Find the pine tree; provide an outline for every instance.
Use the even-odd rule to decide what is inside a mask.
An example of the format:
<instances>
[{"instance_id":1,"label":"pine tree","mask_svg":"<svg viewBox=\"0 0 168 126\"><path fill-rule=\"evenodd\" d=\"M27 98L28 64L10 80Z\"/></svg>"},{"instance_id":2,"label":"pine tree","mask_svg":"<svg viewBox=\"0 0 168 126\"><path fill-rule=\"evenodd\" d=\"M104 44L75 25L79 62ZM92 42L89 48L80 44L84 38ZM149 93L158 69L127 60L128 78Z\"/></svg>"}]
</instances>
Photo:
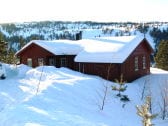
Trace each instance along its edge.
<instances>
[{"instance_id":1,"label":"pine tree","mask_svg":"<svg viewBox=\"0 0 168 126\"><path fill-rule=\"evenodd\" d=\"M19 40L20 48L19 46L20 49L26 44L24 39L21 35L19 38Z\"/></svg>"},{"instance_id":2,"label":"pine tree","mask_svg":"<svg viewBox=\"0 0 168 126\"><path fill-rule=\"evenodd\" d=\"M117 86L112 86L112 90L117 91L118 91L118 92L117 96L121 98L119 99L124 102L126 102L130 101L130 100L127 95L124 95L120 93L123 92L127 89L125 88L127 88L126 81L124 81L123 77L123 73L122 75L121 73L120 80L116 79L115 82L119 85Z\"/></svg>"},{"instance_id":3,"label":"pine tree","mask_svg":"<svg viewBox=\"0 0 168 126\"><path fill-rule=\"evenodd\" d=\"M12 64L17 64L17 57L16 59L14 50L10 49L8 52L7 56L6 57L5 63Z\"/></svg>"},{"instance_id":4,"label":"pine tree","mask_svg":"<svg viewBox=\"0 0 168 126\"><path fill-rule=\"evenodd\" d=\"M2 32L0 32L0 61L6 63L12 64L16 64L16 57L14 56L15 54L14 50L10 49L8 49L8 43L4 41L4 39L5 41L4 36Z\"/></svg>"},{"instance_id":5,"label":"pine tree","mask_svg":"<svg viewBox=\"0 0 168 126\"><path fill-rule=\"evenodd\" d=\"M153 124L151 122L152 119L156 118L157 114L152 114L150 113L150 109L151 97L146 97L146 101L144 105L138 106L136 106L137 110L137 115L138 115L143 118L142 121L143 126L152 126Z\"/></svg>"},{"instance_id":6,"label":"pine tree","mask_svg":"<svg viewBox=\"0 0 168 126\"><path fill-rule=\"evenodd\" d=\"M8 46L6 42L4 41L4 37L1 31L0 34L0 61L5 62L7 53L7 46Z\"/></svg>"},{"instance_id":7,"label":"pine tree","mask_svg":"<svg viewBox=\"0 0 168 126\"><path fill-rule=\"evenodd\" d=\"M168 70L168 39L167 41L165 40L164 40L160 42L158 49L158 51L155 58L156 66L159 68L166 70Z\"/></svg>"}]
</instances>

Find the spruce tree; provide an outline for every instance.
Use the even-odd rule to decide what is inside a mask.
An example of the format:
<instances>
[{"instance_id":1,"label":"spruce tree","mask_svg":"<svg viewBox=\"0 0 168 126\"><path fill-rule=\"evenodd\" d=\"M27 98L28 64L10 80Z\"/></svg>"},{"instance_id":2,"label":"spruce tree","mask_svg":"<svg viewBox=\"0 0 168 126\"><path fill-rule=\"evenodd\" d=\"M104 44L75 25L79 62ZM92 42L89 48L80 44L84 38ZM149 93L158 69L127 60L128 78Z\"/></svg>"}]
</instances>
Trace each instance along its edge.
<instances>
[{"instance_id":1,"label":"spruce tree","mask_svg":"<svg viewBox=\"0 0 168 126\"><path fill-rule=\"evenodd\" d=\"M0 62L2 62L12 64L16 64L17 60L16 59L14 50L10 49L8 49L8 43L4 41L5 39L5 38L2 32L0 32Z\"/></svg>"},{"instance_id":2,"label":"spruce tree","mask_svg":"<svg viewBox=\"0 0 168 126\"><path fill-rule=\"evenodd\" d=\"M116 84L119 84L116 86L112 86L112 90L117 91L118 91L118 92L117 96L121 98L119 99L124 102L130 101L130 100L127 95L124 95L120 93L123 92L126 90L127 87L126 82L125 80L124 82L123 75L122 73L119 80L117 79L115 80Z\"/></svg>"},{"instance_id":3,"label":"spruce tree","mask_svg":"<svg viewBox=\"0 0 168 126\"><path fill-rule=\"evenodd\" d=\"M4 41L4 37L1 31L0 34L0 61L5 62L7 53L7 46L8 46L6 42Z\"/></svg>"},{"instance_id":4,"label":"spruce tree","mask_svg":"<svg viewBox=\"0 0 168 126\"><path fill-rule=\"evenodd\" d=\"M166 70L168 70L168 40L164 40L160 42L158 49L158 51L155 58L156 66L159 68Z\"/></svg>"},{"instance_id":5,"label":"spruce tree","mask_svg":"<svg viewBox=\"0 0 168 126\"><path fill-rule=\"evenodd\" d=\"M14 50L11 49L10 48L6 57L5 63L12 64L17 64L17 57L16 59Z\"/></svg>"},{"instance_id":6,"label":"spruce tree","mask_svg":"<svg viewBox=\"0 0 168 126\"><path fill-rule=\"evenodd\" d=\"M123 75L121 73L120 80L116 79L115 82L119 85L117 86L112 86L112 90L118 91L118 92L117 96L121 97L121 92L124 92L126 90L127 86L125 86L126 82L126 81L123 80Z\"/></svg>"}]
</instances>

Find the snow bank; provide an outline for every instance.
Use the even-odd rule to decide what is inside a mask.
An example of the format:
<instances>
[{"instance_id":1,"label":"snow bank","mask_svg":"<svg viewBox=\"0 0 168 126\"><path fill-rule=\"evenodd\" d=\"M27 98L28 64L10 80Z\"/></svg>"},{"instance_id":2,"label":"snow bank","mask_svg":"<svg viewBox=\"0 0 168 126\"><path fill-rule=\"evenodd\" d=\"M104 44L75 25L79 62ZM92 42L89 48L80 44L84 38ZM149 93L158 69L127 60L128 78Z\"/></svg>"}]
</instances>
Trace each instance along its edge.
<instances>
[{"instance_id":1,"label":"snow bank","mask_svg":"<svg viewBox=\"0 0 168 126\"><path fill-rule=\"evenodd\" d=\"M127 84L128 86L127 90L122 94L128 95L131 101L129 102L121 102L119 98L116 96L117 92L112 91L111 87L114 83L106 81L101 78L94 76L87 75L64 68L57 68L49 66L39 67L32 69L24 65L17 66L17 74L11 72L11 75L16 74L4 80L0 80L0 95L1 101L0 108L1 112L0 116L1 120L0 122L0 126L114 126L132 126L133 124L137 126L141 126L141 120L136 114L136 110L135 105L139 105L142 104L143 100L140 100L142 92L144 82L146 77L151 77L151 85L153 85L151 89L155 91L157 83L155 83L158 76L161 79L168 77L168 72L164 71L158 71L158 69L151 69L153 73L151 75L141 78L137 80L132 83ZM104 94L104 86L108 86L107 96L105 102L104 110L102 112L99 107L101 106L102 102L102 98ZM158 118L154 123L158 126L167 126L166 121L162 121ZM13 68L11 71L15 71ZM155 112L159 110L154 110Z\"/></svg>"}]
</instances>

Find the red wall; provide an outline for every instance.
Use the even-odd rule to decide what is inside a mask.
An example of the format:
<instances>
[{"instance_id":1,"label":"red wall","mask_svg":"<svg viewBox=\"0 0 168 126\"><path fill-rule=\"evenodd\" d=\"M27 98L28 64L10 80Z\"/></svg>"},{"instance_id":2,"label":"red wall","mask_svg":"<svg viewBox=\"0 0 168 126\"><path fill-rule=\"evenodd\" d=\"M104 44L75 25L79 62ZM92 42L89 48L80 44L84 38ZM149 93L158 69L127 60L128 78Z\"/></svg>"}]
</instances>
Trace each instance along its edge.
<instances>
[{"instance_id":1,"label":"red wall","mask_svg":"<svg viewBox=\"0 0 168 126\"><path fill-rule=\"evenodd\" d=\"M37 67L38 65L38 58L44 58L45 62L45 65L49 65L49 58L52 58L50 57L54 58L55 62L55 66L57 67L61 67L60 60L62 58L66 58L67 60L67 67L71 69L75 69L76 65L76 62L75 64L74 59L75 55L55 55L51 53L45 49L33 43L34 44L32 44L19 53L18 55L20 58L20 63L28 65L27 64L27 60L28 58L32 58L32 67Z\"/></svg>"},{"instance_id":2,"label":"red wall","mask_svg":"<svg viewBox=\"0 0 168 126\"><path fill-rule=\"evenodd\" d=\"M121 74L122 72L124 76L127 81L131 81L136 79L142 76L146 75L150 73L150 55L152 50L150 50L148 45L144 40L132 53L122 65L121 68ZM138 71L135 71L135 57L138 57L138 69L139 67ZM146 58L146 69L143 69L143 56L147 57Z\"/></svg>"},{"instance_id":3,"label":"red wall","mask_svg":"<svg viewBox=\"0 0 168 126\"><path fill-rule=\"evenodd\" d=\"M38 66L38 60L36 59L40 58L44 58L47 63L46 59L47 60L46 58L50 56L53 56L53 54L39 46L35 44L32 44L26 48L21 52L17 55L20 57L20 61L22 64L26 64L27 66L27 60L28 58L32 58L32 67L34 67Z\"/></svg>"},{"instance_id":4,"label":"red wall","mask_svg":"<svg viewBox=\"0 0 168 126\"><path fill-rule=\"evenodd\" d=\"M78 71L88 74L98 75L106 79L112 80L113 81L116 79L120 79L121 74L123 74L123 77L125 81L130 82L142 76L146 75L150 73L150 55L152 51L147 42L146 43L145 40L140 43L140 44L131 54L122 64L117 63L113 64L107 63L80 63L80 71L78 68ZM135 60L134 60L137 55L138 57L138 65L139 70L137 71L135 71ZM143 69L143 65L142 58L144 55L146 58L146 69Z\"/></svg>"},{"instance_id":5,"label":"red wall","mask_svg":"<svg viewBox=\"0 0 168 126\"><path fill-rule=\"evenodd\" d=\"M32 44L30 45L19 53L18 56L20 57L21 61L21 63L26 64L27 64L27 58L32 58L33 61L32 66L34 67L38 66L38 62L37 59L40 58L44 58L45 60L46 65L48 65L48 58L50 57L54 57L56 61L55 67L60 67L60 58L63 57L67 58L68 63L67 66L68 68L82 72L87 74L98 75L106 79L112 80L119 79L122 73L124 78L124 79L129 82L138 78L142 76L150 73L150 55L152 51L148 44L144 39L141 43L122 64L118 64L100 63L75 63L74 60L75 55L55 55L46 50L39 46L35 44ZM134 63L134 59L137 55L139 60L138 64L140 70L136 71L135 70ZM142 57L145 56L146 58L146 69L143 69L142 66Z\"/></svg>"}]
</instances>

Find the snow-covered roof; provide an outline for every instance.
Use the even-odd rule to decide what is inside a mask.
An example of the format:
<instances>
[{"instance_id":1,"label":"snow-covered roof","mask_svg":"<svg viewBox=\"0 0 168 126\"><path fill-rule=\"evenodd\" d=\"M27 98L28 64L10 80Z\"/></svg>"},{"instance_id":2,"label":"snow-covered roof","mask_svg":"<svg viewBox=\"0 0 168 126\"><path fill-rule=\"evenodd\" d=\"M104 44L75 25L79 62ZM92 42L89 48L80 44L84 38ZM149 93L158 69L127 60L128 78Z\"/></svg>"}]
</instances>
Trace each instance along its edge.
<instances>
[{"instance_id":1,"label":"snow-covered roof","mask_svg":"<svg viewBox=\"0 0 168 126\"><path fill-rule=\"evenodd\" d=\"M75 60L77 62L87 62L106 63L121 63L125 61L126 59L140 43L145 38L142 36L123 36L121 37L100 37L96 38L84 39L76 41L68 40L56 40L52 41L38 40L33 40L26 45L19 51L16 54L16 55L23 51L26 48L31 44L33 43L47 50L55 55L76 55Z\"/></svg>"},{"instance_id":2,"label":"snow-covered roof","mask_svg":"<svg viewBox=\"0 0 168 126\"><path fill-rule=\"evenodd\" d=\"M75 55L79 53L82 49L82 48L78 42L77 41L67 40L56 40L52 41L40 40L33 40L27 44L20 50L16 53L16 55L23 51L26 48L30 45L34 43L35 44L45 49L55 55Z\"/></svg>"},{"instance_id":3,"label":"snow-covered roof","mask_svg":"<svg viewBox=\"0 0 168 126\"><path fill-rule=\"evenodd\" d=\"M88 44L84 46L84 50L78 53L79 54L75 57L75 61L78 62L87 62L104 63L123 63L126 59L140 43L145 38L142 36L123 36L121 37L106 37L96 38L93 40L80 40L83 41L87 41L88 43Z\"/></svg>"}]
</instances>

